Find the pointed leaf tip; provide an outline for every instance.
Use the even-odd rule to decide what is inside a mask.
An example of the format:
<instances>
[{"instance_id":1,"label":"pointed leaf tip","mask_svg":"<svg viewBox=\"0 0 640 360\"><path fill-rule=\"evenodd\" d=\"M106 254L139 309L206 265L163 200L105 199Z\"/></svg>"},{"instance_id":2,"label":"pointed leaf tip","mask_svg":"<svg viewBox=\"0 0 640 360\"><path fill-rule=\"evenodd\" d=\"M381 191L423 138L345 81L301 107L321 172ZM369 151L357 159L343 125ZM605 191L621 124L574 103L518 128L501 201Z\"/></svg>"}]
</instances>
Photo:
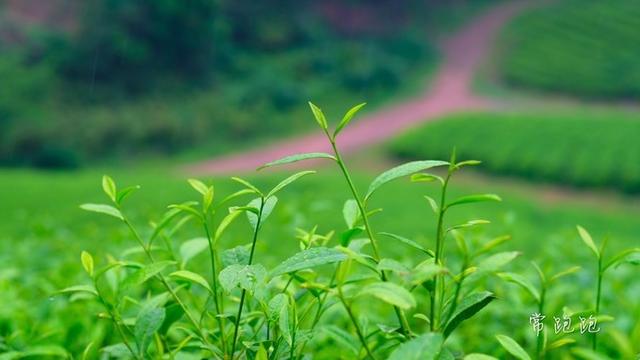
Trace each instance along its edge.
<instances>
[{"instance_id":1,"label":"pointed leaf tip","mask_svg":"<svg viewBox=\"0 0 640 360\"><path fill-rule=\"evenodd\" d=\"M328 128L328 124L326 118L321 109L311 102L309 101L308 103L317 122L320 126L321 128L325 130Z\"/></svg>"},{"instance_id":2,"label":"pointed leaf tip","mask_svg":"<svg viewBox=\"0 0 640 360\"><path fill-rule=\"evenodd\" d=\"M340 133L345 126L349 124L353 117L357 114L360 109L366 105L366 101L353 107L345 114L343 118L339 124L336 128L333 135L334 138Z\"/></svg>"}]
</instances>

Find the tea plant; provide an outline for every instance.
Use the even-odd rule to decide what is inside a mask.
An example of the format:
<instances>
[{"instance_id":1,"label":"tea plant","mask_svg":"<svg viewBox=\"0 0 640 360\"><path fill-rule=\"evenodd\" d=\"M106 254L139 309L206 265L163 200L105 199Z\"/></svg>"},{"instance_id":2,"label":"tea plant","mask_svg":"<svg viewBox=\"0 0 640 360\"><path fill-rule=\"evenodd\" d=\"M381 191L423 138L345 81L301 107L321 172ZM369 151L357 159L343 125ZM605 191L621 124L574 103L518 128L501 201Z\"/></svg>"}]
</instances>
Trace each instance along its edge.
<instances>
[{"instance_id":1,"label":"tea plant","mask_svg":"<svg viewBox=\"0 0 640 360\"><path fill-rule=\"evenodd\" d=\"M332 152L296 154L265 164L262 169L310 159L324 159L335 163L350 194L342 209L346 230L319 232L321 223L308 230L297 229L298 252L268 268L257 243L276 244L273 239L265 239L262 231L279 202L277 195L289 185L315 171L300 171L286 178L267 191L241 178L231 178L242 188L226 197L218 196L213 185L194 179L187 181L198 195L198 200L171 205L160 220L143 229L135 227L125 211L125 201L138 187L119 189L110 177L103 177L102 186L110 204L83 204L82 209L114 217L125 226L138 246L126 250L117 259L111 256L95 258L87 252L81 253L81 263L91 282L61 290L75 299L93 299L105 309L97 317L111 322L114 333L108 337L109 345L100 349L106 356L142 359L171 359L185 357L227 359L301 359L311 355L348 358L388 359L488 359L488 355L473 353L466 355L446 342L461 325L497 299L490 287L488 277L517 283L531 295L539 313L544 313L548 288L565 276L579 271L575 266L549 277L534 263L540 279L537 287L525 277L502 269L522 254L516 251L494 252L511 238L504 235L487 241L476 236L475 228L489 223L482 218L452 224L447 215L455 208L483 202L494 202L502 200L495 194L474 194L451 199L448 189L457 172L468 166L479 165L478 160L457 161L455 150L448 161L427 160L410 162L393 168L377 176L363 193L356 184L338 146L340 132L347 126L364 104L351 108L332 132L321 109L310 103L314 116L331 146ZM398 234L375 229L374 217L385 213L371 204L384 184L407 176L416 185L436 186L438 197L426 196L425 218L434 222L436 231L430 242L422 243ZM598 251L581 229L584 241L598 256L598 278L595 316L599 316L602 274L612 266L619 264L638 249L625 251L606 263L602 261L603 246ZM551 350L574 344L573 338L561 337L547 345L546 331L536 344L536 357L545 359ZM249 226L244 245L230 246L227 230L245 216ZM508 335L496 335L497 342L516 358L529 359L527 351ZM411 261L385 253L383 241L406 249ZM190 226L203 236L178 243L178 238ZM88 344L84 356L92 354L100 344ZM193 259L201 253L207 256L206 266Z\"/></svg>"},{"instance_id":2,"label":"tea plant","mask_svg":"<svg viewBox=\"0 0 640 360\"><path fill-rule=\"evenodd\" d=\"M465 223L446 227L445 215L450 208L467 204L488 201L501 201L498 196L491 194L470 195L447 202L447 188L452 176L464 166L477 165L479 161L456 161L454 152L449 162L428 160L410 162L388 170L373 180L364 196L360 195L337 145L338 135L364 105L360 104L348 111L333 132L329 130L328 121L320 108L310 103L311 109L318 124L325 134L334 154L322 153L296 154L267 164L263 167L287 164L313 158L329 159L336 163L343 176L352 196L345 204L343 211L348 228L341 237L341 248L349 255L349 259L338 267L338 296L349 318L367 357L376 358L370 348L379 345L374 341L367 341L372 335L364 333L353 310L353 303L357 297L368 294L390 304L397 319L395 324L385 324L383 331L389 340L403 344L393 354L409 353L438 355L446 357L450 352L442 347L443 342L461 322L471 317L496 298L489 292L472 292L473 288L463 288L463 281L479 270L471 262L503 242L507 238L500 238L486 244L475 254L469 250L462 235L455 232L462 229L488 223L483 220L471 220ZM383 185L391 181L409 175L414 182L429 182L438 180L441 192L440 201L426 197L436 215L437 229L433 251L401 235L384 232L377 233L373 230L370 217L379 211L368 207L372 195ZM382 256L376 235L381 235L407 245L425 259L418 264L410 266ZM353 261L374 274L353 291L354 297L345 296L340 285ZM464 258L460 273L454 274L446 268L445 239L452 234L457 234L458 243ZM419 332L413 330L406 314L416 307L423 307L414 294L419 288L424 288L428 293L428 310L423 313L416 312L412 315L423 323ZM514 252L507 252L485 259L480 270L493 270L515 258L518 254ZM438 167L447 167L445 178L424 171ZM366 238L356 246L352 246L352 238L363 231ZM371 245L371 254L363 251L363 245Z\"/></svg>"}]
</instances>

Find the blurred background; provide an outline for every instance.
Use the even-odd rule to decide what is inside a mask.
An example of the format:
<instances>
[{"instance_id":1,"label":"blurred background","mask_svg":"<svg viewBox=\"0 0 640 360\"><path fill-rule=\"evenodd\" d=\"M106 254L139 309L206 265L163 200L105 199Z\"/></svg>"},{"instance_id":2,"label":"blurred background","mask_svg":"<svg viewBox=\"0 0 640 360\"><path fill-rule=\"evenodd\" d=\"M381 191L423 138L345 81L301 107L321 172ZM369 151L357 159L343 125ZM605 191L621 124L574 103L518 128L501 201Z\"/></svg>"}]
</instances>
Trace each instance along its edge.
<instances>
[{"instance_id":1,"label":"blurred background","mask_svg":"<svg viewBox=\"0 0 640 360\"><path fill-rule=\"evenodd\" d=\"M107 172L121 185L143 185L127 210L142 226L159 217L167 205L194 197L184 179L197 176L214 182L220 195L237 189L225 176L241 174L266 187L283 174L254 174L256 154L285 154L300 150L295 139L317 139L318 131L307 105L309 100L320 106L334 125L353 104L368 103L343 140L355 169L355 180L363 186L380 171L402 161L418 159L447 159L455 146L459 159L480 159L484 164L457 179L453 192L497 192L505 202L454 214L455 219L479 215L494 222L487 235L512 234L513 248L524 251L528 260L537 259L551 267L559 260L579 263L590 254L574 251L578 243L575 224L586 226L599 239L607 235L614 248L637 246L640 233L640 111L640 4L635 0L600 1L592 0L523 1L477 0L375 0L268 0L0 0L0 352L41 344L56 344L76 354L90 341L107 344L112 335L108 323L95 325L87 304L49 297L58 289L83 281L78 260L81 249L114 254L134 245L123 228L79 211L79 203L104 201L100 191L100 177ZM294 186L290 195L284 196L271 234L293 239L294 229L320 223L323 232L343 226L335 212L349 195L334 170L318 164L319 176ZM434 227L423 223L429 209L419 199L425 190L402 183L390 187L378 202L386 210L376 226L429 242ZM618 326L628 339L640 339L639 304L626 304ZM610 290L608 298L638 298L639 286L618 287ZM272 244L273 263L292 250ZM516 326L526 329L529 309L523 306ZM482 351L493 346L474 339L467 344ZM576 282L587 286L592 279L588 273ZM571 296L579 303L583 298L578 291ZM240 229L233 242L243 242ZM523 341L532 341L523 329Z\"/></svg>"}]
</instances>

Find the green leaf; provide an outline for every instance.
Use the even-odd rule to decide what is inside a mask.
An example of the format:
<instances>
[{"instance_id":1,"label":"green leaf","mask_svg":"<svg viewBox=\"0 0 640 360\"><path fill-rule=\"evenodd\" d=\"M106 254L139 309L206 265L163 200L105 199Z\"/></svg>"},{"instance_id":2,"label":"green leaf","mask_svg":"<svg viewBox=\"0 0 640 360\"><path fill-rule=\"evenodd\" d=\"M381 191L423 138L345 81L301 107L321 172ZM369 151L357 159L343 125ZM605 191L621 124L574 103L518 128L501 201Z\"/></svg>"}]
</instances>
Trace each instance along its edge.
<instances>
[{"instance_id":1,"label":"green leaf","mask_svg":"<svg viewBox=\"0 0 640 360\"><path fill-rule=\"evenodd\" d=\"M336 161L336 158L330 154L318 152L314 152L312 153L306 153L296 154L284 157L280 159L267 163L259 167L257 170L262 170L262 169L274 166L287 164L305 160L312 159L330 159Z\"/></svg>"},{"instance_id":2,"label":"green leaf","mask_svg":"<svg viewBox=\"0 0 640 360\"><path fill-rule=\"evenodd\" d=\"M225 268L219 274L220 285L228 292L238 288L246 290L252 293L260 286L266 284L267 274L266 270L262 265L257 264L253 265L232 265Z\"/></svg>"},{"instance_id":3,"label":"green leaf","mask_svg":"<svg viewBox=\"0 0 640 360\"><path fill-rule=\"evenodd\" d=\"M427 201L428 201L430 206L432 210L435 214L438 214L439 210L439 206L435 200L432 197L424 195L426 196L424 196Z\"/></svg>"},{"instance_id":4,"label":"green leaf","mask_svg":"<svg viewBox=\"0 0 640 360\"><path fill-rule=\"evenodd\" d=\"M604 271L613 266L615 266L620 263L624 261L631 255L636 254L640 254L640 248L633 248L631 249L627 249L621 252L616 255L604 266L603 271Z\"/></svg>"},{"instance_id":5,"label":"green leaf","mask_svg":"<svg viewBox=\"0 0 640 360\"><path fill-rule=\"evenodd\" d=\"M570 352L574 357L578 359L589 360L610 360L610 358L606 356L600 354L590 349L586 348L573 348Z\"/></svg>"},{"instance_id":6,"label":"green leaf","mask_svg":"<svg viewBox=\"0 0 640 360\"><path fill-rule=\"evenodd\" d=\"M258 351L256 351L256 355L255 360L269 360L269 355L262 344L260 344L259 348L258 346Z\"/></svg>"},{"instance_id":7,"label":"green leaf","mask_svg":"<svg viewBox=\"0 0 640 360\"><path fill-rule=\"evenodd\" d=\"M259 195L262 195L262 192L255 186L246 180L238 177L232 177L231 179L243 185L248 189Z\"/></svg>"},{"instance_id":8,"label":"green leaf","mask_svg":"<svg viewBox=\"0 0 640 360\"><path fill-rule=\"evenodd\" d=\"M366 285L362 288L358 294L358 296L368 295L373 296L385 302L405 310L406 310L416 307L416 301L412 294L406 289L394 283L388 282L377 282Z\"/></svg>"},{"instance_id":9,"label":"green leaf","mask_svg":"<svg viewBox=\"0 0 640 360\"><path fill-rule=\"evenodd\" d=\"M137 355L132 353L127 346L123 343L118 343L116 344L107 346L101 349L101 352L105 353L108 358L113 358L117 359L126 358L131 358L132 354L133 356Z\"/></svg>"},{"instance_id":10,"label":"green leaf","mask_svg":"<svg viewBox=\"0 0 640 360\"><path fill-rule=\"evenodd\" d=\"M301 251L284 261L271 271L271 276L276 276L318 266L342 261L347 259L347 255L337 249L322 247L316 247Z\"/></svg>"},{"instance_id":11,"label":"green leaf","mask_svg":"<svg viewBox=\"0 0 640 360\"><path fill-rule=\"evenodd\" d=\"M147 281L160 273L168 267L175 264L175 261L163 260L145 266L140 269L125 280L125 287L129 286L133 286L141 284Z\"/></svg>"},{"instance_id":12,"label":"green leaf","mask_svg":"<svg viewBox=\"0 0 640 360\"><path fill-rule=\"evenodd\" d=\"M577 225L577 229L581 238L586 245L593 251L597 258L600 258L600 253L597 248L591 236L583 227Z\"/></svg>"},{"instance_id":13,"label":"green leaf","mask_svg":"<svg viewBox=\"0 0 640 360\"><path fill-rule=\"evenodd\" d=\"M292 343L292 338L289 317L289 303L287 302L284 307L281 308L278 320L278 327L280 330L282 335L290 346Z\"/></svg>"},{"instance_id":14,"label":"green leaf","mask_svg":"<svg viewBox=\"0 0 640 360\"><path fill-rule=\"evenodd\" d=\"M94 261L92 255L85 251L82 251L81 256L81 262L83 266L84 269L90 277L93 277L94 271Z\"/></svg>"},{"instance_id":15,"label":"green leaf","mask_svg":"<svg viewBox=\"0 0 640 360\"><path fill-rule=\"evenodd\" d=\"M116 196L117 192L116 190L116 186L112 178L106 175L105 174L102 178L102 187L105 194L115 203L117 199Z\"/></svg>"},{"instance_id":16,"label":"green leaf","mask_svg":"<svg viewBox=\"0 0 640 360\"><path fill-rule=\"evenodd\" d=\"M137 185L134 186L130 186L123 189L117 192L116 199L116 203L120 205L125 199L135 191L141 188Z\"/></svg>"},{"instance_id":17,"label":"green leaf","mask_svg":"<svg viewBox=\"0 0 640 360\"><path fill-rule=\"evenodd\" d=\"M328 128L328 124L325 116L320 108L319 108L314 104L310 102L308 102L308 103L315 118L320 127L325 130Z\"/></svg>"},{"instance_id":18,"label":"green leaf","mask_svg":"<svg viewBox=\"0 0 640 360\"><path fill-rule=\"evenodd\" d=\"M475 195L470 195L461 197L453 201L446 206L446 208L451 208L449 207L465 204L481 202L494 201L499 202L503 200L497 195L493 194L477 194Z\"/></svg>"},{"instance_id":19,"label":"green leaf","mask_svg":"<svg viewBox=\"0 0 640 360\"><path fill-rule=\"evenodd\" d=\"M255 360L269 360L268 357L268 353L266 349L261 345L260 345L256 353Z\"/></svg>"},{"instance_id":20,"label":"green leaf","mask_svg":"<svg viewBox=\"0 0 640 360\"><path fill-rule=\"evenodd\" d=\"M490 240L484 244L482 246L478 252L476 253L481 254L487 252L507 241L511 239L511 235L507 235L503 236L500 236Z\"/></svg>"},{"instance_id":21,"label":"green leaf","mask_svg":"<svg viewBox=\"0 0 640 360\"><path fill-rule=\"evenodd\" d=\"M207 212L208 210L211 206L213 202L214 198L214 188L213 186L209 186L206 191L203 195L203 206L204 212Z\"/></svg>"},{"instance_id":22,"label":"green leaf","mask_svg":"<svg viewBox=\"0 0 640 360\"><path fill-rule=\"evenodd\" d=\"M98 294L95 288L91 285L74 285L76 286L71 286L63 289L56 292L56 294L71 293L76 293L81 292L88 293L93 295L98 296Z\"/></svg>"},{"instance_id":23,"label":"green leaf","mask_svg":"<svg viewBox=\"0 0 640 360\"><path fill-rule=\"evenodd\" d=\"M504 335L496 335L496 338L504 349L509 353L515 357L520 360L531 360L530 356L526 353L524 349L514 340L508 336Z\"/></svg>"},{"instance_id":24,"label":"green leaf","mask_svg":"<svg viewBox=\"0 0 640 360\"><path fill-rule=\"evenodd\" d=\"M481 161L475 160L467 160L455 164L456 168L460 168L464 166L473 166L481 164Z\"/></svg>"},{"instance_id":25,"label":"green leaf","mask_svg":"<svg viewBox=\"0 0 640 360\"><path fill-rule=\"evenodd\" d=\"M473 354L469 354L464 357L463 360L498 360L498 359L492 356L478 353L471 353Z\"/></svg>"},{"instance_id":26,"label":"green leaf","mask_svg":"<svg viewBox=\"0 0 640 360\"><path fill-rule=\"evenodd\" d=\"M477 219L475 220L471 220L464 223L455 225L451 227L446 230L448 232L454 230L482 225L489 224L490 222L491 221L481 219Z\"/></svg>"},{"instance_id":27,"label":"green leaf","mask_svg":"<svg viewBox=\"0 0 640 360\"><path fill-rule=\"evenodd\" d=\"M216 243L221 237L224 232L227 228L242 212L243 211L237 210L233 210L222 219L215 232L214 237L214 243Z\"/></svg>"},{"instance_id":28,"label":"green leaf","mask_svg":"<svg viewBox=\"0 0 640 360\"><path fill-rule=\"evenodd\" d=\"M485 307L496 298L493 293L484 291L484 292L473 293L463 298L456 308L450 319L447 322L443 331L445 338L449 336L453 330L455 330L464 320L468 319Z\"/></svg>"},{"instance_id":29,"label":"green leaf","mask_svg":"<svg viewBox=\"0 0 640 360\"><path fill-rule=\"evenodd\" d=\"M171 208L165 213L159 223L155 225L151 236L150 241L154 240L166 227L170 225L171 221L177 217L181 213L181 209Z\"/></svg>"},{"instance_id":30,"label":"green leaf","mask_svg":"<svg viewBox=\"0 0 640 360\"><path fill-rule=\"evenodd\" d=\"M432 257L434 257L435 254L431 251L423 247L416 242L407 238L391 233L385 232L381 232L377 234L392 238L401 242L428 255Z\"/></svg>"},{"instance_id":31,"label":"green leaf","mask_svg":"<svg viewBox=\"0 0 640 360\"><path fill-rule=\"evenodd\" d=\"M339 327L332 325L324 325L321 330L325 333L330 337L343 348L348 349L353 355L357 355L359 353L359 349L356 345L360 342L348 332Z\"/></svg>"},{"instance_id":32,"label":"green leaf","mask_svg":"<svg viewBox=\"0 0 640 360\"><path fill-rule=\"evenodd\" d=\"M548 346L548 350L550 350L562 347L566 345L572 344L576 342L576 340L571 338L562 338L553 342Z\"/></svg>"},{"instance_id":33,"label":"green leaf","mask_svg":"<svg viewBox=\"0 0 640 360\"><path fill-rule=\"evenodd\" d=\"M262 210L260 222L261 227L272 212L279 199L275 196L270 196L264 200L264 204ZM251 225L252 229L256 230L258 223L258 215L251 212L247 212L248 221ZM251 207L255 208L260 209L262 198L256 198L249 203L246 207Z\"/></svg>"},{"instance_id":34,"label":"green leaf","mask_svg":"<svg viewBox=\"0 0 640 360\"><path fill-rule=\"evenodd\" d=\"M190 271L184 270L180 270L170 274L169 276L175 278L188 281L194 283L199 284L210 292L213 292L208 282L200 275L196 273Z\"/></svg>"},{"instance_id":35,"label":"green leaf","mask_svg":"<svg viewBox=\"0 0 640 360\"><path fill-rule=\"evenodd\" d=\"M581 266L573 266L552 276L549 280L549 282L552 282L561 278L565 276L573 274L581 270Z\"/></svg>"},{"instance_id":36,"label":"green leaf","mask_svg":"<svg viewBox=\"0 0 640 360\"><path fill-rule=\"evenodd\" d=\"M157 307L155 308L143 309L138 316L134 328L134 335L138 349L139 355L142 357L147 357L145 355L154 335L161 327L166 315L165 309L161 307Z\"/></svg>"},{"instance_id":37,"label":"green leaf","mask_svg":"<svg viewBox=\"0 0 640 360\"><path fill-rule=\"evenodd\" d=\"M404 275L410 272L409 268L403 264L395 260L391 259L383 258L378 262L377 269L380 271L392 271L399 274Z\"/></svg>"},{"instance_id":38,"label":"green leaf","mask_svg":"<svg viewBox=\"0 0 640 360\"><path fill-rule=\"evenodd\" d=\"M349 229L353 229L360 214L359 208L356 200L352 199L348 199L345 203L343 207L343 216L346 224Z\"/></svg>"},{"instance_id":39,"label":"green leaf","mask_svg":"<svg viewBox=\"0 0 640 360\"><path fill-rule=\"evenodd\" d=\"M334 131L333 137L335 138L341 131L352 119L360 109L366 105L366 103L362 103L353 107L346 113L341 121Z\"/></svg>"},{"instance_id":40,"label":"green leaf","mask_svg":"<svg viewBox=\"0 0 640 360\"><path fill-rule=\"evenodd\" d=\"M389 360L434 360L439 359L439 355L442 350L443 341L443 335L436 333L427 333L402 344L392 352L388 359Z\"/></svg>"},{"instance_id":41,"label":"green leaf","mask_svg":"<svg viewBox=\"0 0 640 360\"><path fill-rule=\"evenodd\" d=\"M316 173L317 172L310 170L306 170L308 171L302 171L294 174L285 179L278 184L267 194L266 198L268 198L276 194L276 193L284 188L293 182L302 177L307 175Z\"/></svg>"},{"instance_id":42,"label":"green leaf","mask_svg":"<svg viewBox=\"0 0 640 360\"><path fill-rule=\"evenodd\" d=\"M431 182L436 180L440 182L443 186L444 184L444 179L442 179L442 177L432 174L426 173L416 173L412 175L411 174L410 180L413 182Z\"/></svg>"},{"instance_id":43,"label":"green leaf","mask_svg":"<svg viewBox=\"0 0 640 360\"><path fill-rule=\"evenodd\" d=\"M281 313L283 308L287 308L289 302L289 298L285 294L281 293L276 295L270 300L268 304L268 308L269 320L273 322L279 319Z\"/></svg>"},{"instance_id":44,"label":"green leaf","mask_svg":"<svg viewBox=\"0 0 640 360\"><path fill-rule=\"evenodd\" d=\"M502 252L494 254L484 259L478 263L478 267L482 270L487 271L495 271L512 261L516 258L522 254L517 251L512 251L510 252Z\"/></svg>"},{"instance_id":45,"label":"green leaf","mask_svg":"<svg viewBox=\"0 0 640 360\"><path fill-rule=\"evenodd\" d=\"M349 245L352 238L362 232L363 232L364 228L364 227L359 226L359 227L352 228L347 230L340 235L340 244L345 247Z\"/></svg>"},{"instance_id":46,"label":"green leaf","mask_svg":"<svg viewBox=\"0 0 640 360\"><path fill-rule=\"evenodd\" d=\"M234 193L227 196L220 201L217 206L220 206L236 198L237 197L248 194L252 194L256 192L250 189L242 189Z\"/></svg>"},{"instance_id":47,"label":"green leaf","mask_svg":"<svg viewBox=\"0 0 640 360\"><path fill-rule=\"evenodd\" d=\"M203 215L198 211L191 207L191 203L187 203L183 204L177 204L169 205L169 209L173 209L189 214L202 221L204 220Z\"/></svg>"},{"instance_id":48,"label":"green leaf","mask_svg":"<svg viewBox=\"0 0 640 360\"><path fill-rule=\"evenodd\" d=\"M534 299L538 304L540 300L540 295L538 291L532 283L525 277L519 274L513 273L499 273L498 276L506 281L513 283L518 285L528 292Z\"/></svg>"},{"instance_id":49,"label":"green leaf","mask_svg":"<svg viewBox=\"0 0 640 360\"><path fill-rule=\"evenodd\" d=\"M365 201L382 185L395 179L405 176L427 169L448 164L447 162L441 161L425 160L427 161L417 161L406 163L388 170L377 177L371 184L365 197Z\"/></svg>"},{"instance_id":50,"label":"green leaf","mask_svg":"<svg viewBox=\"0 0 640 360\"><path fill-rule=\"evenodd\" d=\"M432 259L420 263L416 266L410 274L409 279L409 283L412 285L419 285L439 274L445 273L446 269L439 265L434 264Z\"/></svg>"},{"instance_id":51,"label":"green leaf","mask_svg":"<svg viewBox=\"0 0 640 360\"><path fill-rule=\"evenodd\" d=\"M221 256L221 260L224 268L233 265L247 265L249 261L250 251L246 245L242 245L233 248L222 251Z\"/></svg>"},{"instance_id":52,"label":"green leaf","mask_svg":"<svg viewBox=\"0 0 640 360\"><path fill-rule=\"evenodd\" d=\"M193 258L208 248L208 239L200 237L199 238L195 238L184 242L180 247L179 251L183 266L189 262Z\"/></svg>"},{"instance_id":53,"label":"green leaf","mask_svg":"<svg viewBox=\"0 0 640 360\"><path fill-rule=\"evenodd\" d=\"M112 206L103 204L93 204L87 203L89 204L84 204L79 207L82 209L88 211L100 213L108 215L119 219L124 220L123 216L119 210Z\"/></svg>"},{"instance_id":54,"label":"green leaf","mask_svg":"<svg viewBox=\"0 0 640 360\"><path fill-rule=\"evenodd\" d=\"M15 359L30 358L43 358L58 357L68 359L70 356L68 352L63 348L59 346L53 345L40 345L36 346L32 346L21 352L20 356ZM1 359L3 355L0 355L0 359Z\"/></svg>"},{"instance_id":55,"label":"green leaf","mask_svg":"<svg viewBox=\"0 0 640 360\"><path fill-rule=\"evenodd\" d=\"M202 195L205 195L209 187L199 180L195 179L188 179L188 181L192 188L194 189Z\"/></svg>"}]
</instances>

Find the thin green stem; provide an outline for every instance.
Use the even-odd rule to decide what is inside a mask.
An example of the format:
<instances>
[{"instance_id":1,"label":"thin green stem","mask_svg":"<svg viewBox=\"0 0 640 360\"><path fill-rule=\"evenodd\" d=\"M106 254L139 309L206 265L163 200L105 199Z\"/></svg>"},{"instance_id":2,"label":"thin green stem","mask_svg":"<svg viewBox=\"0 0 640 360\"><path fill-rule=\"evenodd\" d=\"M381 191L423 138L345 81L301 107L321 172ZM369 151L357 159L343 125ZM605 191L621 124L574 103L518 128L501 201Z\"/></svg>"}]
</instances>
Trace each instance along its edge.
<instances>
[{"instance_id":1,"label":"thin green stem","mask_svg":"<svg viewBox=\"0 0 640 360\"><path fill-rule=\"evenodd\" d=\"M536 354L538 359L544 359L544 350L543 352L544 344L544 335L542 336L537 336L536 347ZM538 306L538 313L543 316L544 312L546 293L546 284L542 284L540 295L540 300Z\"/></svg>"},{"instance_id":2,"label":"thin green stem","mask_svg":"<svg viewBox=\"0 0 640 360\"><path fill-rule=\"evenodd\" d=\"M450 178L451 178L452 173L450 169L442 186L438 214L436 233L436 247L434 263L440 266L443 249L443 243L444 233L443 229L444 221L444 217L446 210L446 194ZM433 288L429 295L430 299L430 311L429 316L431 331L435 331L438 327L436 323L437 319L435 315L436 313L436 305L438 286L440 275L436 274L434 278Z\"/></svg>"},{"instance_id":3,"label":"thin green stem","mask_svg":"<svg viewBox=\"0 0 640 360\"><path fill-rule=\"evenodd\" d=\"M357 191L350 174L332 137L327 132L338 166L339 166L356 202L362 217L365 230L371 242L375 261L379 262L381 258L379 252L376 239L375 239L367 214L366 208ZM411 330L407 319L403 311L398 307L394 305L394 311L398 319L401 332L407 337L411 337ZM380 271L380 279L385 282L388 281L385 271Z\"/></svg>"},{"instance_id":4,"label":"thin green stem","mask_svg":"<svg viewBox=\"0 0 640 360\"><path fill-rule=\"evenodd\" d=\"M232 346L231 357L234 357L238 336L239 331L240 321L242 314L247 290L243 289L241 295L240 301L237 314L235 321L235 325L233 337ZM265 199L261 197L261 204L259 209L255 228L253 234L252 244L249 258L248 265L252 265L252 263L255 251L255 247L257 242L259 230L261 223L261 219L265 203Z\"/></svg>"},{"instance_id":5,"label":"thin green stem","mask_svg":"<svg viewBox=\"0 0 640 360\"><path fill-rule=\"evenodd\" d=\"M370 359L375 360L375 358L372 353L368 345L365 337L356 319L350 306L345 299L340 285L338 285L338 297L346 311L351 321L354 326L356 333L361 343L365 350L367 355Z\"/></svg>"},{"instance_id":6,"label":"thin green stem","mask_svg":"<svg viewBox=\"0 0 640 360\"><path fill-rule=\"evenodd\" d=\"M598 273L597 284L596 295L595 314L596 319L599 315L600 309L601 298L602 280L603 276L602 261L602 254L598 259ZM592 341L592 348L595 352L597 349L597 332L594 331Z\"/></svg>"},{"instance_id":7,"label":"thin green stem","mask_svg":"<svg viewBox=\"0 0 640 360\"><path fill-rule=\"evenodd\" d=\"M208 347L213 354L213 349L210 349L210 344L204 331L198 322L189 311L183 301L179 298L177 294L162 274L158 274L157 277L176 302L180 306L187 317L192 324L198 331L204 344ZM122 219L144 251L150 262L154 264L155 260L151 252L147 247L141 237L133 226L126 217Z\"/></svg>"},{"instance_id":8,"label":"thin green stem","mask_svg":"<svg viewBox=\"0 0 640 360\"><path fill-rule=\"evenodd\" d=\"M133 349L130 344L119 323L119 316L117 316L116 311L111 309L111 307L104 299L100 291L95 278L92 278L93 283L97 293L99 300L105 308L107 312L111 318L115 328L122 339L124 346L130 351L134 358L141 359L141 358Z\"/></svg>"},{"instance_id":9,"label":"thin green stem","mask_svg":"<svg viewBox=\"0 0 640 360\"><path fill-rule=\"evenodd\" d=\"M451 306L447 316L444 321L448 321L456 310L458 303L459 296L462 288L462 284L465 278L464 273L468 264L468 260L466 256L465 257L462 267L460 280L457 282L455 291Z\"/></svg>"},{"instance_id":10,"label":"thin green stem","mask_svg":"<svg viewBox=\"0 0 640 360\"><path fill-rule=\"evenodd\" d=\"M214 300L214 304L216 311L216 315L222 315L222 310L219 298L217 275L216 262L216 252L207 221L206 216L203 220L203 225L204 229L208 242L209 248L209 252L211 264L212 280L212 287ZM224 357L226 357L226 339L224 329L224 321L222 317L216 316L219 328L221 341L221 347Z\"/></svg>"},{"instance_id":11,"label":"thin green stem","mask_svg":"<svg viewBox=\"0 0 640 360\"><path fill-rule=\"evenodd\" d=\"M294 359L295 346L296 340L296 336L298 329L298 325L296 308L295 303L295 301L292 307L293 311L293 327L291 343L290 350L290 354L289 359Z\"/></svg>"},{"instance_id":12,"label":"thin green stem","mask_svg":"<svg viewBox=\"0 0 640 360\"><path fill-rule=\"evenodd\" d=\"M312 331L318 323L320 319L323 312L324 307L324 303L325 303L329 293L329 290L323 294L322 298L318 302L318 307L311 325L308 331ZM301 358L304 350L309 340L308 339L303 342L297 358ZM330 289L333 285L334 281L337 274L337 265L330 280L329 285ZM301 318L302 320L306 315L306 310Z\"/></svg>"}]
</instances>

